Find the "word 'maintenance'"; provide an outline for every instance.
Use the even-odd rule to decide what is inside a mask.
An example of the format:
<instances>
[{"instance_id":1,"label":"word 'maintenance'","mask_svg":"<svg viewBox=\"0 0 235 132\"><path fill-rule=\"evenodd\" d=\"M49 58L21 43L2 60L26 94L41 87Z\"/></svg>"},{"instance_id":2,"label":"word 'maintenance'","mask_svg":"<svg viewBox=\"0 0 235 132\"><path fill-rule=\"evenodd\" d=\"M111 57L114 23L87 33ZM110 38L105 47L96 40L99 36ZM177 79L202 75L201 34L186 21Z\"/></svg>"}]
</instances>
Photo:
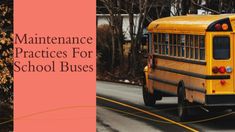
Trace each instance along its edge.
<instances>
[{"instance_id":1,"label":"word 'maintenance'","mask_svg":"<svg viewBox=\"0 0 235 132\"><path fill-rule=\"evenodd\" d=\"M14 39L15 40L14 43L17 44L92 44L93 42L93 38L89 36L79 36L81 37L76 36L70 37L72 36L67 37L63 36L40 36L37 34L32 35L34 36L30 36L27 34L23 34L22 36L16 33Z\"/></svg>"}]
</instances>

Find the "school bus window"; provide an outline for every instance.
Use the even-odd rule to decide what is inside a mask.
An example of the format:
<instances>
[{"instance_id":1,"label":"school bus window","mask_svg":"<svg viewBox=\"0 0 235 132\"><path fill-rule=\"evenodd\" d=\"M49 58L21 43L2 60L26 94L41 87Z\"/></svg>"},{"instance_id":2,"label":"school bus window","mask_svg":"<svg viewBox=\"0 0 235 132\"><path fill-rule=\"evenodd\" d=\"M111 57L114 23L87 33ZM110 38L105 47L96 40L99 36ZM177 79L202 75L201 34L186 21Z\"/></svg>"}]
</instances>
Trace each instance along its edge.
<instances>
[{"instance_id":1,"label":"school bus window","mask_svg":"<svg viewBox=\"0 0 235 132\"><path fill-rule=\"evenodd\" d=\"M157 35L157 45L158 53L161 54L161 42L162 36L159 32Z\"/></svg>"},{"instance_id":2,"label":"school bus window","mask_svg":"<svg viewBox=\"0 0 235 132\"><path fill-rule=\"evenodd\" d=\"M178 56L180 57L184 57L184 49L185 39L185 35L179 35L177 36L178 48Z\"/></svg>"},{"instance_id":3,"label":"school bus window","mask_svg":"<svg viewBox=\"0 0 235 132\"><path fill-rule=\"evenodd\" d=\"M168 55L168 50L169 38L169 34L165 34L165 43L164 44L165 54Z\"/></svg>"},{"instance_id":4,"label":"school bus window","mask_svg":"<svg viewBox=\"0 0 235 132\"><path fill-rule=\"evenodd\" d=\"M165 34L161 34L161 38L160 47L161 45L160 50L161 54L162 54L166 53L164 51L164 46L165 38Z\"/></svg>"},{"instance_id":5,"label":"school bus window","mask_svg":"<svg viewBox=\"0 0 235 132\"><path fill-rule=\"evenodd\" d=\"M165 52L165 34L161 34L161 40L160 44L161 48L160 47L161 54L163 54L164 56Z\"/></svg>"},{"instance_id":6,"label":"school bus window","mask_svg":"<svg viewBox=\"0 0 235 132\"><path fill-rule=\"evenodd\" d=\"M154 48L154 52L157 53L158 53L158 44L157 46L158 41L157 34L153 34L153 38Z\"/></svg>"},{"instance_id":7,"label":"school bus window","mask_svg":"<svg viewBox=\"0 0 235 132\"><path fill-rule=\"evenodd\" d=\"M169 34L169 44L170 52L170 56L173 56L173 35L171 34Z\"/></svg>"},{"instance_id":8,"label":"school bus window","mask_svg":"<svg viewBox=\"0 0 235 132\"><path fill-rule=\"evenodd\" d=\"M161 54L165 54L165 41L166 37L165 39L165 34L163 34L161 35L162 39L162 40L160 44L161 45L161 49L159 50L161 50Z\"/></svg>"},{"instance_id":9,"label":"school bus window","mask_svg":"<svg viewBox=\"0 0 235 132\"><path fill-rule=\"evenodd\" d=\"M177 48L176 50L177 46L176 48L177 43L176 45L177 41L177 35L175 33L173 36L173 56L176 56Z\"/></svg>"},{"instance_id":10,"label":"school bus window","mask_svg":"<svg viewBox=\"0 0 235 132\"><path fill-rule=\"evenodd\" d=\"M203 35L200 35L199 38L199 46L201 47L205 47L205 42L204 44L205 39Z\"/></svg>"},{"instance_id":11,"label":"school bus window","mask_svg":"<svg viewBox=\"0 0 235 132\"><path fill-rule=\"evenodd\" d=\"M177 56L180 57L181 55L181 45L180 43L181 39L180 41L181 38L179 34L177 34Z\"/></svg>"},{"instance_id":12,"label":"school bus window","mask_svg":"<svg viewBox=\"0 0 235 132\"><path fill-rule=\"evenodd\" d=\"M185 35L181 35L181 46L182 56L185 57Z\"/></svg>"},{"instance_id":13,"label":"school bus window","mask_svg":"<svg viewBox=\"0 0 235 132\"><path fill-rule=\"evenodd\" d=\"M189 44L190 42L190 58L192 58L193 60L194 56L194 44L193 40L194 42L193 35L190 35Z\"/></svg>"},{"instance_id":14,"label":"school bus window","mask_svg":"<svg viewBox=\"0 0 235 132\"><path fill-rule=\"evenodd\" d=\"M220 60L225 59L229 59L230 57L230 41L229 39L231 38L224 36L215 36L213 39L213 58L216 59Z\"/></svg>"},{"instance_id":15,"label":"school bus window","mask_svg":"<svg viewBox=\"0 0 235 132\"><path fill-rule=\"evenodd\" d=\"M158 39L157 44L157 49L156 53L164 55L168 55L168 50L169 36L168 34L162 34L158 33L157 36L157 41Z\"/></svg>"},{"instance_id":16,"label":"school bus window","mask_svg":"<svg viewBox=\"0 0 235 132\"><path fill-rule=\"evenodd\" d=\"M205 40L204 36L200 35L199 38L199 45L200 53L199 55L200 57L199 56L200 60L205 60Z\"/></svg>"},{"instance_id":17,"label":"school bus window","mask_svg":"<svg viewBox=\"0 0 235 132\"><path fill-rule=\"evenodd\" d=\"M190 40L189 42L190 38L190 35L186 35L186 46L185 44L186 50L186 56L184 57L189 58L189 51L190 45L189 44Z\"/></svg>"},{"instance_id":18,"label":"school bus window","mask_svg":"<svg viewBox=\"0 0 235 132\"><path fill-rule=\"evenodd\" d=\"M167 54L169 54L169 34L167 34L167 37L166 48L167 52L166 50Z\"/></svg>"},{"instance_id":19,"label":"school bus window","mask_svg":"<svg viewBox=\"0 0 235 132\"><path fill-rule=\"evenodd\" d=\"M198 40L198 36L196 36L198 35L194 36L195 38L195 42L194 40L195 44L195 59L198 59L199 57L199 53L198 55L199 51L199 47Z\"/></svg>"},{"instance_id":20,"label":"school bus window","mask_svg":"<svg viewBox=\"0 0 235 132\"><path fill-rule=\"evenodd\" d=\"M191 35L179 34L157 33L155 34L154 35L154 47L155 53L163 55L176 56L190 59L201 60L205 60L205 39L203 35Z\"/></svg>"}]
</instances>

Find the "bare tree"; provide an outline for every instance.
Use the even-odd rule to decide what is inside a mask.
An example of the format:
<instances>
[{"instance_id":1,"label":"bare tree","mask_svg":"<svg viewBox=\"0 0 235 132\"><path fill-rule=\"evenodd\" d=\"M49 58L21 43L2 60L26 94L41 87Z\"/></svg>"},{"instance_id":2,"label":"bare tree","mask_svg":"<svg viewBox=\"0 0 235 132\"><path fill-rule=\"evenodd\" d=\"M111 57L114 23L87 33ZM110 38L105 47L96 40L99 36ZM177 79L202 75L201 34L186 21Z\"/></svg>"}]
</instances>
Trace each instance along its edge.
<instances>
[{"instance_id":1,"label":"bare tree","mask_svg":"<svg viewBox=\"0 0 235 132\"><path fill-rule=\"evenodd\" d=\"M109 14L109 19L111 30L112 54L112 60L111 69L115 69L114 68L117 63L118 60L120 66L123 62L123 50L122 46L123 42L123 33L122 29L123 19L121 15L121 12L123 12L122 6L121 4L122 0L98 0L103 3L103 4L107 10Z\"/></svg>"},{"instance_id":2,"label":"bare tree","mask_svg":"<svg viewBox=\"0 0 235 132\"><path fill-rule=\"evenodd\" d=\"M110 16L110 20L111 32L112 52L112 60L111 69L115 68L114 67L115 59L115 31L114 20L115 22L114 15L115 15L114 10L114 1L112 0L101 0L99 1L103 2L104 5L108 11Z\"/></svg>"},{"instance_id":3,"label":"bare tree","mask_svg":"<svg viewBox=\"0 0 235 132\"><path fill-rule=\"evenodd\" d=\"M110 69L114 68L115 61L119 59L119 64L123 64L123 55L122 40L121 42L119 37L123 35L122 30L122 20L121 13L125 13L128 14L129 18L129 32L131 40L131 50L130 48L131 53L129 57L130 58L130 62L129 67L130 67L129 72L132 76L134 76L139 64L138 53L140 46L144 28L146 28L146 18L148 18L149 22L153 20L152 19L148 14L150 10L153 6L156 12L154 17L157 16L155 19L157 18L161 18L163 16L167 16L171 15L165 12L170 12L170 4L171 0L167 0L167 2L163 0L137 0L139 1L133 0L98 0L101 1L107 10L109 14L110 26L111 26L112 52L112 68ZM138 16L138 19L136 19L136 16ZM118 53L118 58L117 56L115 57ZM116 51L115 49L116 46Z\"/></svg>"},{"instance_id":4,"label":"bare tree","mask_svg":"<svg viewBox=\"0 0 235 132\"><path fill-rule=\"evenodd\" d=\"M122 8L122 2L121 0L117 0L117 15L116 19L117 17L116 25L116 29L115 27L116 31L117 35L116 34L117 40L118 49L119 57L119 64L122 65L123 63L123 41L121 39L123 38L124 40L123 36L123 32L122 28L123 24L123 19L121 15L122 11L123 11Z\"/></svg>"},{"instance_id":5,"label":"bare tree","mask_svg":"<svg viewBox=\"0 0 235 132\"><path fill-rule=\"evenodd\" d=\"M211 12L215 14L226 13L234 13L235 11L235 1L231 0L206 0L206 7L211 9L215 11L213 11Z\"/></svg>"},{"instance_id":6,"label":"bare tree","mask_svg":"<svg viewBox=\"0 0 235 132\"><path fill-rule=\"evenodd\" d=\"M134 0L126 0L126 8L129 15L130 34L131 40L131 53L129 57L130 57L131 62L129 68L130 66L129 73L130 75L135 76L138 64L138 51L140 46L142 35L143 35L144 23L146 19L147 15L148 12L150 7L151 7L150 4L151 3L150 0L140 0L137 2ZM138 15L139 15L138 22L136 23L134 23L134 8L135 6L138 7L139 12ZM137 29L136 30L136 31L133 30ZM136 27L138 28L135 28Z\"/></svg>"}]
</instances>

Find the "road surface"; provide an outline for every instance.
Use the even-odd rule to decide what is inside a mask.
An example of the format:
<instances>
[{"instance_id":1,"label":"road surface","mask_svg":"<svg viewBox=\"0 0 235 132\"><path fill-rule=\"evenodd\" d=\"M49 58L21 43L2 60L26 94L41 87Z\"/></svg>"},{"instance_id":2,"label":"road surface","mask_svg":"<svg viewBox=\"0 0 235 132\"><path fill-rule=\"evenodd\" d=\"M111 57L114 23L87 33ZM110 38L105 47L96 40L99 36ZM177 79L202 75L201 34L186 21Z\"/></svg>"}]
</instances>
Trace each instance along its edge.
<instances>
[{"instance_id":1,"label":"road surface","mask_svg":"<svg viewBox=\"0 0 235 132\"><path fill-rule=\"evenodd\" d=\"M129 85L125 84L97 81L97 132L146 132L171 131L175 132L190 131L207 131L212 132L217 131L219 132L224 131L231 132L235 132L235 114L229 110L225 111L217 112L207 112L197 105L192 109L189 118L188 122L179 122L177 115L177 97L164 97L161 101L157 101L155 107L148 107L144 105L142 97L142 90L140 86Z\"/></svg>"}]
</instances>

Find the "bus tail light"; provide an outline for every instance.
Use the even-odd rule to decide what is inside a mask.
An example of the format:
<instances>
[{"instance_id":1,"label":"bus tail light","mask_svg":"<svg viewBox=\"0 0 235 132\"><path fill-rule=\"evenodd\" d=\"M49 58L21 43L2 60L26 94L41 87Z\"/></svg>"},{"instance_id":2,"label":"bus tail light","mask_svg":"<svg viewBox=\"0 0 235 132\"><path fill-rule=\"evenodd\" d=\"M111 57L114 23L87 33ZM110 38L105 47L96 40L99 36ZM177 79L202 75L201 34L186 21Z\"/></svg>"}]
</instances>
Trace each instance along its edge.
<instances>
[{"instance_id":1,"label":"bus tail light","mask_svg":"<svg viewBox=\"0 0 235 132\"><path fill-rule=\"evenodd\" d=\"M216 66L215 65L212 69L213 74L214 73L218 73L219 72L219 68Z\"/></svg>"},{"instance_id":2,"label":"bus tail light","mask_svg":"<svg viewBox=\"0 0 235 132\"><path fill-rule=\"evenodd\" d=\"M221 73L225 73L226 72L226 68L224 66L220 66L222 67L219 67L219 72Z\"/></svg>"},{"instance_id":3,"label":"bus tail light","mask_svg":"<svg viewBox=\"0 0 235 132\"><path fill-rule=\"evenodd\" d=\"M217 72L223 73L228 72L226 73L231 73L232 71L232 67L228 66L226 68L223 66L219 67L219 68L216 66L215 65L212 69L213 74L214 73L219 73Z\"/></svg>"},{"instance_id":4,"label":"bus tail light","mask_svg":"<svg viewBox=\"0 0 235 132\"><path fill-rule=\"evenodd\" d=\"M224 23L223 25L222 23L222 28L224 31L228 30L228 24Z\"/></svg>"},{"instance_id":5,"label":"bus tail light","mask_svg":"<svg viewBox=\"0 0 235 132\"><path fill-rule=\"evenodd\" d=\"M226 68L226 72L229 73L233 72L232 71L232 67L228 66Z\"/></svg>"},{"instance_id":6,"label":"bus tail light","mask_svg":"<svg viewBox=\"0 0 235 132\"><path fill-rule=\"evenodd\" d=\"M215 29L218 31L220 31L222 28L221 23L220 25L219 23L215 25Z\"/></svg>"},{"instance_id":7,"label":"bus tail light","mask_svg":"<svg viewBox=\"0 0 235 132\"><path fill-rule=\"evenodd\" d=\"M225 31L228 30L228 24L224 23L222 25L218 23L218 24L215 25L215 29L218 31L223 31L221 30Z\"/></svg>"}]
</instances>

